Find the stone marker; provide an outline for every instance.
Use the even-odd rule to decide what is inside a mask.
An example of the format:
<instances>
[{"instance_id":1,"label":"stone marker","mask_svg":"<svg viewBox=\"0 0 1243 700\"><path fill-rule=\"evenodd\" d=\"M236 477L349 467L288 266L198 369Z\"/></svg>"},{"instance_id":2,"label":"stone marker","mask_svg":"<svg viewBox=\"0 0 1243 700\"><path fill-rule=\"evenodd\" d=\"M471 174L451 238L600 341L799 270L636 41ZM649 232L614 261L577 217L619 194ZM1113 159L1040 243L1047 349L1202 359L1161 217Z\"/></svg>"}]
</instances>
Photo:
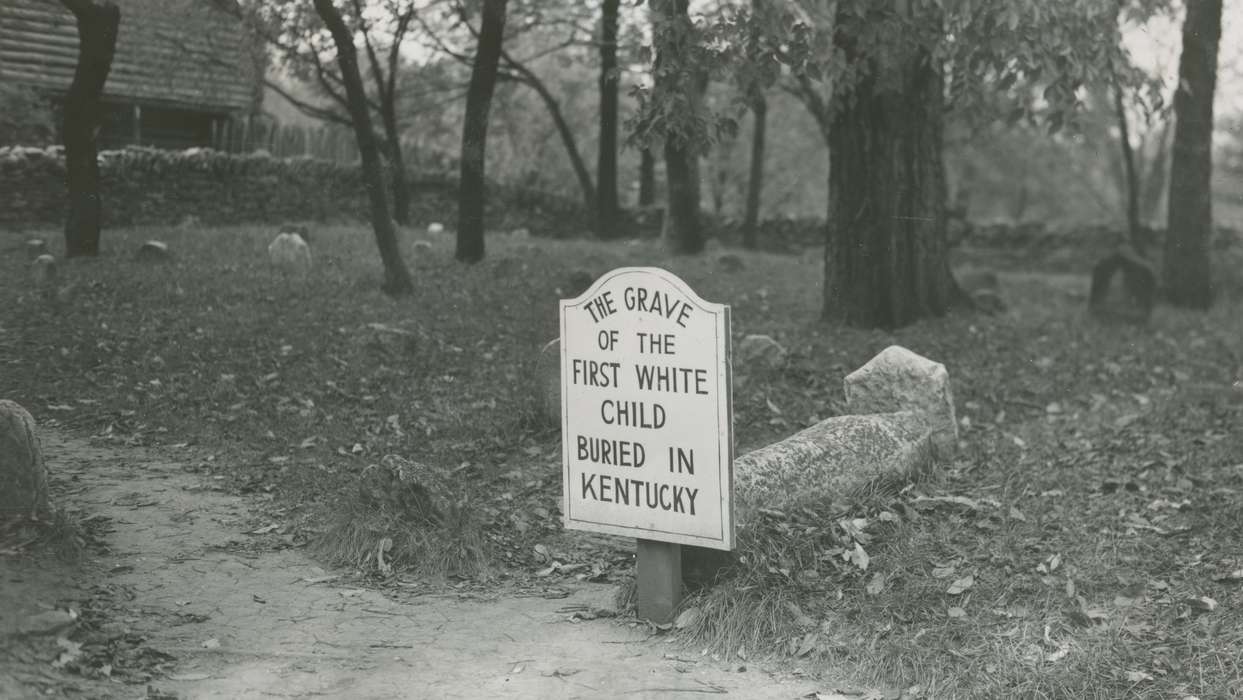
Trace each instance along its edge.
<instances>
[{"instance_id":1,"label":"stone marker","mask_svg":"<svg viewBox=\"0 0 1243 700\"><path fill-rule=\"evenodd\" d=\"M704 301L674 274L655 268L621 268L605 274L579 297L561 301L561 393L564 519L566 528L634 537L638 540L638 615L662 624L671 620L681 595L681 544L729 551L733 546L732 473L733 453L729 344L729 307Z\"/></svg>"},{"instance_id":2,"label":"stone marker","mask_svg":"<svg viewBox=\"0 0 1243 700\"><path fill-rule=\"evenodd\" d=\"M40 238L33 238L27 240L23 246L29 259L33 260L50 252L47 244L45 240Z\"/></svg>"},{"instance_id":3,"label":"stone marker","mask_svg":"<svg viewBox=\"0 0 1243 700\"><path fill-rule=\"evenodd\" d=\"M56 260L51 254L41 254L35 258L31 264L31 273L34 284L40 288L46 289L56 281L57 273Z\"/></svg>"},{"instance_id":4,"label":"stone marker","mask_svg":"<svg viewBox=\"0 0 1243 700\"><path fill-rule=\"evenodd\" d=\"M903 347L895 345L888 347L863 366L845 377L844 386L848 410L854 414L885 413L908 411L923 415L934 433L932 438L939 459L950 459L957 451L957 425L948 373L944 365L925 358Z\"/></svg>"},{"instance_id":5,"label":"stone marker","mask_svg":"<svg viewBox=\"0 0 1243 700\"><path fill-rule=\"evenodd\" d=\"M745 265L739 256L731 253L721 254L717 259L718 268L726 272L738 272L744 269Z\"/></svg>"},{"instance_id":6,"label":"stone marker","mask_svg":"<svg viewBox=\"0 0 1243 700\"><path fill-rule=\"evenodd\" d=\"M445 228L443 224L438 222L433 222L428 225L427 230L428 235L435 236L441 235L445 232Z\"/></svg>"},{"instance_id":7,"label":"stone marker","mask_svg":"<svg viewBox=\"0 0 1243 700\"><path fill-rule=\"evenodd\" d=\"M1146 323L1156 304L1158 287L1156 271L1152 264L1128 246L1124 246L1097 263L1093 268L1089 298L1089 309L1099 318L1120 320L1136 323ZM1122 277L1120 286L1115 280L1118 276Z\"/></svg>"},{"instance_id":8,"label":"stone marker","mask_svg":"<svg viewBox=\"0 0 1243 700\"><path fill-rule=\"evenodd\" d=\"M294 234L301 238L305 243L310 244L309 229L306 225L286 223L282 225L278 232L282 234L286 233L290 234Z\"/></svg>"},{"instance_id":9,"label":"stone marker","mask_svg":"<svg viewBox=\"0 0 1243 700\"><path fill-rule=\"evenodd\" d=\"M302 237L295 233L279 233L269 246L268 253L270 262L284 273L304 278L310 272L312 264L311 252L307 243Z\"/></svg>"},{"instance_id":10,"label":"stone marker","mask_svg":"<svg viewBox=\"0 0 1243 700\"><path fill-rule=\"evenodd\" d=\"M432 244L426 240L416 240L411 247L416 255L430 255L433 249Z\"/></svg>"},{"instance_id":11,"label":"stone marker","mask_svg":"<svg viewBox=\"0 0 1243 700\"><path fill-rule=\"evenodd\" d=\"M541 417L550 423L561 426L561 364L560 339L555 339L543 345L538 356L536 373L537 381L536 393L537 408Z\"/></svg>"},{"instance_id":12,"label":"stone marker","mask_svg":"<svg viewBox=\"0 0 1243 700\"><path fill-rule=\"evenodd\" d=\"M34 419L24 408L12 401L0 400L0 518L16 516L46 517L50 510L48 498L46 469Z\"/></svg>"},{"instance_id":13,"label":"stone marker","mask_svg":"<svg viewBox=\"0 0 1243 700\"><path fill-rule=\"evenodd\" d=\"M143 243L136 252L136 260L143 262L167 262L171 260L172 255L166 243L156 240L148 240Z\"/></svg>"},{"instance_id":14,"label":"stone marker","mask_svg":"<svg viewBox=\"0 0 1243 700\"><path fill-rule=\"evenodd\" d=\"M748 369L754 369L756 365L768 369L778 369L784 365L788 354L785 348L768 335L752 334L744 337L740 343L735 354L737 361Z\"/></svg>"}]
</instances>

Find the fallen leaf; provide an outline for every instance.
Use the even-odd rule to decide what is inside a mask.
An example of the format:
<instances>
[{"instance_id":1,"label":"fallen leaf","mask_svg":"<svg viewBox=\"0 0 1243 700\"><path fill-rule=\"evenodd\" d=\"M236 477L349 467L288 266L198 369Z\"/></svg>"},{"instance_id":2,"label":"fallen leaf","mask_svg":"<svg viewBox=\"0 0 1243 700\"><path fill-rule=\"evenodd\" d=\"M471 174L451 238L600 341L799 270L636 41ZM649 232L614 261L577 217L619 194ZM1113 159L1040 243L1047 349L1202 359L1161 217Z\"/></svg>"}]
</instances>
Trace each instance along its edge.
<instances>
[{"instance_id":1,"label":"fallen leaf","mask_svg":"<svg viewBox=\"0 0 1243 700\"><path fill-rule=\"evenodd\" d=\"M953 581L946 592L951 595L959 595L970 589L974 584L974 579L971 574Z\"/></svg>"},{"instance_id":2,"label":"fallen leaf","mask_svg":"<svg viewBox=\"0 0 1243 700\"><path fill-rule=\"evenodd\" d=\"M1201 612L1213 612L1218 606L1218 602L1213 598L1206 596L1202 596L1195 598L1188 598L1183 601L1194 610Z\"/></svg>"},{"instance_id":3,"label":"fallen leaf","mask_svg":"<svg viewBox=\"0 0 1243 700\"><path fill-rule=\"evenodd\" d=\"M966 611L961 607L956 606L950 607L947 611L947 615L951 618L962 618L966 616Z\"/></svg>"},{"instance_id":4,"label":"fallen leaf","mask_svg":"<svg viewBox=\"0 0 1243 700\"><path fill-rule=\"evenodd\" d=\"M866 592L870 595L876 595L883 591L886 582L886 578L884 574L880 572L877 572L873 574L866 587Z\"/></svg>"},{"instance_id":5,"label":"fallen leaf","mask_svg":"<svg viewBox=\"0 0 1243 700\"><path fill-rule=\"evenodd\" d=\"M209 649L216 649L220 647L220 641L216 638L210 638L201 643L202 648Z\"/></svg>"},{"instance_id":6,"label":"fallen leaf","mask_svg":"<svg viewBox=\"0 0 1243 700\"><path fill-rule=\"evenodd\" d=\"M169 680L176 681L200 681L209 679L211 676L205 673L186 673L184 674L177 674L169 676Z\"/></svg>"},{"instance_id":7,"label":"fallen leaf","mask_svg":"<svg viewBox=\"0 0 1243 700\"><path fill-rule=\"evenodd\" d=\"M1141 671L1128 671L1126 674L1126 679L1133 683L1137 683L1154 680L1154 678L1151 674Z\"/></svg>"}]
</instances>

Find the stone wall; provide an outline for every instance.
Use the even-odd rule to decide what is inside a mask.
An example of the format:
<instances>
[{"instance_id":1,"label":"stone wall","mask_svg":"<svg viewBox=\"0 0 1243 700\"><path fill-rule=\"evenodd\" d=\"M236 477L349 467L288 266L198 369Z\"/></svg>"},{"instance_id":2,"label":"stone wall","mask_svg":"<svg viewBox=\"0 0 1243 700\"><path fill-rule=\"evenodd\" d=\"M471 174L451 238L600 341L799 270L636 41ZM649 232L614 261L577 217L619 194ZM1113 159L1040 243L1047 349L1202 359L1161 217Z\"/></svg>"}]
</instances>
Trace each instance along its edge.
<instances>
[{"instance_id":1,"label":"stone wall","mask_svg":"<svg viewBox=\"0 0 1243 700\"><path fill-rule=\"evenodd\" d=\"M274 158L266 153L228 154L208 149L170 151L145 148L128 148L99 153L104 226L171 225L193 217L205 225L304 221L365 220L368 206L359 166L306 158ZM66 198L63 148L0 148L0 229L62 225ZM526 227L543 235L560 236L578 234L583 220L577 204L556 196L495 185L491 187L489 226L500 228ZM412 223L449 222L456 216L456 177L443 174L413 174Z\"/></svg>"}]
</instances>

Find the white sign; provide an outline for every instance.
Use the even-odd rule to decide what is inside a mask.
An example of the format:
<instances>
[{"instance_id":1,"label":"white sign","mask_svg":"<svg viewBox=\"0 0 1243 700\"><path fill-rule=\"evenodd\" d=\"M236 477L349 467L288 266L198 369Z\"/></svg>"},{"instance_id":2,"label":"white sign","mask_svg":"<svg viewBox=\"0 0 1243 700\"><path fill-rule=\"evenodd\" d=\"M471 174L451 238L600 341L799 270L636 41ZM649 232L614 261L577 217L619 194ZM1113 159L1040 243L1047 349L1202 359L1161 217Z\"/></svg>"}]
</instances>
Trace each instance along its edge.
<instances>
[{"instance_id":1,"label":"white sign","mask_svg":"<svg viewBox=\"0 0 1243 700\"><path fill-rule=\"evenodd\" d=\"M619 268L604 275L577 299L560 301L564 521L567 528L727 550L733 547L732 480L733 459L729 306L705 302L675 275L659 268Z\"/></svg>"}]
</instances>

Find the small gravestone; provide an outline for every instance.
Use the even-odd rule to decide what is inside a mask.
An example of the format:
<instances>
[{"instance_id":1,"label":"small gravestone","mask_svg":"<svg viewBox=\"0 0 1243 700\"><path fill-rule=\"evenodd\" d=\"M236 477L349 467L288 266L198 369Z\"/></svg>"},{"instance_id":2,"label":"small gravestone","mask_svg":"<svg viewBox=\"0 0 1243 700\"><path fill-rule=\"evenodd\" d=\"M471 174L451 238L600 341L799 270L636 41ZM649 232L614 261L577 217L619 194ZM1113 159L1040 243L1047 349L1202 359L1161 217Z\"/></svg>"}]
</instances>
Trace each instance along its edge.
<instances>
[{"instance_id":1,"label":"small gravestone","mask_svg":"<svg viewBox=\"0 0 1243 700\"><path fill-rule=\"evenodd\" d=\"M36 517L47 515L49 510L46 469L34 419L24 408L12 401L0 400L0 518L17 516Z\"/></svg>"},{"instance_id":2,"label":"small gravestone","mask_svg":"<svg viewBox=\"0 0 1243 700\"><path fill-rule=\"evenodd\" d=\"M438 222L433 222L428 225L427 230L427 234L431 236L439 236L445 232L445 228L443 224Z\"/></svg>"},{"instance_id":3,"label":"small gravestone","mask_svg":"<svg viewBox=\"0 0 1243 700\"><path fill-rule=\"evenodd\" d=\"M170 261L172 256L171 252L166 243L156 240L147 240L138 249L135 256L137 261L149 263L161 263Z\"/></svg>"},{"instance_id":4,"label":"small gravestone","mask_svg":"<svg viewBox=\"0 0 1243 700\"><path fill-rule=\"evenodd\" d=\"M720 269L726 272L738 272L744 269L745 265L739 256L731 253L721 254L717 259L717 264Z\"/></svg>"},{"instance_id":5,"label":"small gravestone","mask_svg":"<svg viewBox=\"0 0 1243 700\"><path fill-rule=\"evenodd\" d=\"M55 282L57 275L56 259L50 254L41 254L35 258L31 264L31 272L32 280L36 287L43 289L50 287Z\"/></svg>"},{"instance_id":6,"label":"small gravestone","mask_svg":"<svg viewBox=\"0 0 1243 700\"><path fill-rule=\"evenodd\" d=\"M416 240L412 245L412 249L416 256L426 256L431 254L433 247L429 241L425 240Z\"/></svg>"},{"instance_id":7,"label":"small gravestone","mask_svg":"<svg viewBox=\"0 0 1243 700\"><path fill-rule=\"evenodd\" d=\"M1158 287L1157 275L1152 263L1137 254L1133 249L1124 246L1100 261L1093 267L1089 297L1089 309L1099 318L1121 320L1136 323L1145 323L1151 315L1156 303Z\"/></svg>"},{"instance_id":8,"label":"small gravestone","mask_svg":"<svg viewBox=\"0 0 1243 700\"><path fill-rule=\"evenodd\" d=\"M743 338L738 347L736 354L739 363L749 369L761 368L768 369L778 369L784 365L788 354L785 348L771 337L767 335L751 334Z\"/></svg>"},{"instance_id":9,"label":"small gravestone","mask_svg":"<svg viewBox=\"0 0 1243 700\"><path fill-rule=\"evenodd\" d=\"M551 424L560 426L561 418L561 364L560 339L554 339L543 346L537 359L536 378L536 393L537 409L541 418Z\"/></svg>"},{"instance_id":10,"label":"small gravestone","mask_svg":"<svg viewBox=\"0 0 1243 700\"><path fill-rule=\"evenodd\" d=\"M734 547L733 498L733 455L729 307L704 301L674 274L655 268L620 268L605 274L579 297L561 301L561 391L564 521L568 528L637 538L637 598L639 615L658 623L670 622L682 595L682 544L729 551Z\"/></svg>"},{"instance_id":11,"label":"small gravestone","mask_svg":"<svg viewBox=\"0 0 1243 700\"><path fill-rule=\"evenodd\" d=\"M310 273L312 260L308 244L302 237L295 233L281 233L269 244L268 253L271 264L286 274L303 277Z\"/></svg>"},{"instance_id":12,"label":"small gravestone","mask_svg":"<svg viewBox=\"0 0 1243 700\"><path fill-rule=\"evenodd\" d=\"M310 244L309 230L307 226L299 224L283 224L278 233L283 234L294 234L301 238L306 244Z\"/></svg>"},{"instance_id":13,"label":"small gravestone","mask_svg":"<svg viewBox=\"0 0 1243 700\"><path fill-rule=\"evenodd\" d=\"M45 240L40 238L33 238L27 240L24 245L24 249L28 258L33 260L50 252L47 244Z\"/></svg>"}]
</instances>

